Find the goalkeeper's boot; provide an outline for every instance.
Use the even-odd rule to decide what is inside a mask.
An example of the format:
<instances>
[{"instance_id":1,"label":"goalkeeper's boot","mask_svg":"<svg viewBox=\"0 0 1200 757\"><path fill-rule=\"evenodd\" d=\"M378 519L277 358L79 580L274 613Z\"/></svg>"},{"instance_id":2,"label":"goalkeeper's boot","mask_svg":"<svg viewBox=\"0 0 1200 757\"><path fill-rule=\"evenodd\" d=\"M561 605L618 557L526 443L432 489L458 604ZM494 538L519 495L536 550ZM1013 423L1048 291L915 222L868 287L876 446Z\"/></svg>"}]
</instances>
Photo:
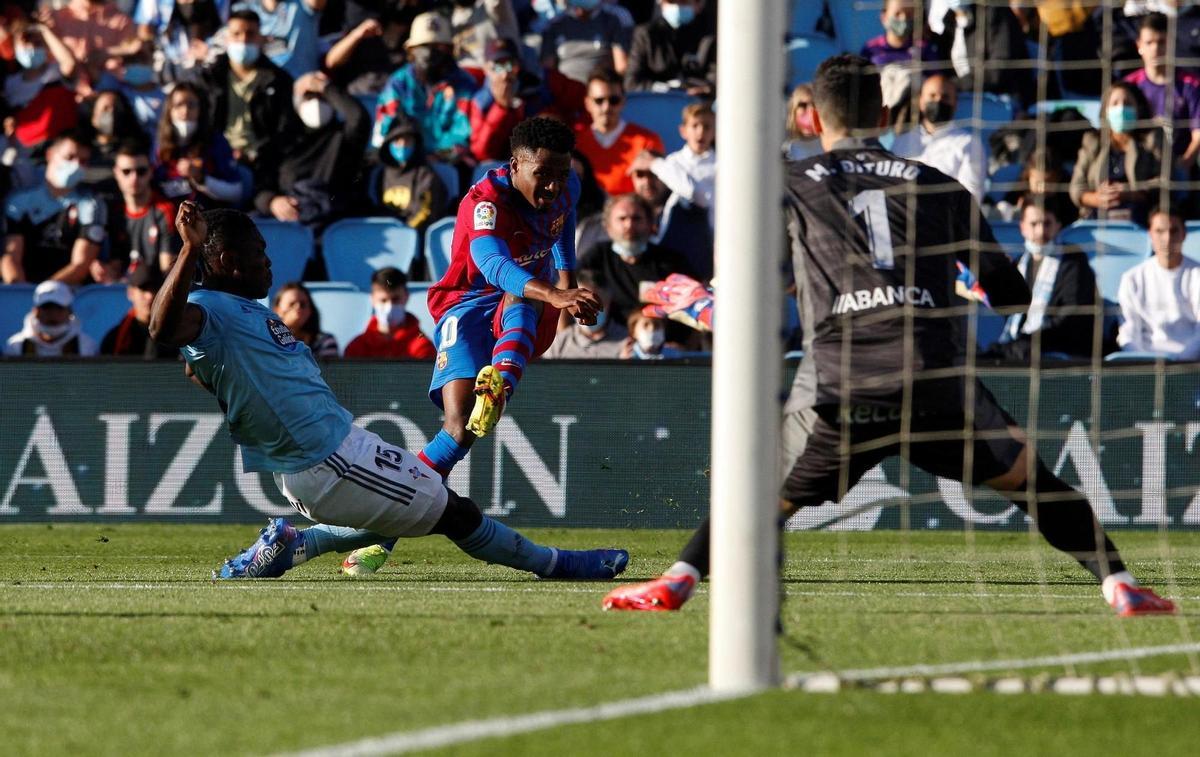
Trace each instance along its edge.
<instances>
[{"instance_id":1,"label":"goalkeeper's boot","mask_svg":"<svg viewBox=\"0 0 1200 757\"><path fill-rule=\"evenodd\" d=\"M603 580L612 579L624 571L628 563L629 556L627 551L618 549L573 550L556 549L557 556L554 565L549 572L540 577L551 579Z\"/></svg>"},{"instance_id":2,"label":"goalkeeper's boot","mask_svg":"<svg viewBox=\"0 0 1200 757\"><path fill-rule=\"evenodd\" d=\"M351 552L343 561L340 569L343 574L355 577L364 577L373 575L383 568L391 553L380 545L372 545L367 547L357 549Z\"/></svg>"},{"instance_id":3,"label":"goalkeeper's boot","mask_svg":"<svg viewBox=\"0 0 1200 757\"><path fill-rule=\"evenodd\" d=\"M1121 617L1127 617L1151 614L1173 614L1176 610L1175 604L1169 600L1159 597L1153 590L1124 583L1118 583L1115 588L1111 605Z\"/></svg>"},{"instance_id":4,"label":"goalkeeper's boot","mask_svg":"<svg viewBox=\"0 0 1200 757\"><path fill-rule=\"evenodd\" d=\"M275 578L283 575L293 565L293 553L303 539L299 532L286 519L279 517L271 520L266 528L261 530L259 538L243 552L228 560L214 576L224 579L247 578Z\"/></svg>"},{"instance_id":5,"label":"goalkeeper's boot","mask_svg":"<svg viewBox=\"0 0 1200 757\"><path fill-rule=\"evenodd\" d=\"M696 586L696 581L692 576L680 574L666 574L650 582L623 586L613 590L603 599L602 606L605 610L660 611L678 610L692 595Z\"/></svg>"},{"instance_id":6,"label":"goalkeeper's boot","mask_svg":"<svg viewBox=\"0 0 1200 757\"><path fill-rule=\"evenodd\" d=\"M492 365L485 365L478 373L475 384L474 391L476 398L473 410L466 425L466 429L480 439L492 431L500 419L505 399L505 391L502 377L499 371Z\"/></svg>"}]
</instances>

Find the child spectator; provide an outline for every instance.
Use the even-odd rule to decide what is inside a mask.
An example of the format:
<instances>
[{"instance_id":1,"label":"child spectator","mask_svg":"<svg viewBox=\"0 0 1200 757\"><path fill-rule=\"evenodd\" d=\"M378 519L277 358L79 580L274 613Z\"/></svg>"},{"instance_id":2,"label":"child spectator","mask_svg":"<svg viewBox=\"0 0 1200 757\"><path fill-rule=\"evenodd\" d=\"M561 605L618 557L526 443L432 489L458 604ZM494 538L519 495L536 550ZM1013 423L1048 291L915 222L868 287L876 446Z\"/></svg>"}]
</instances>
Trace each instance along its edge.
<instances>
[{"instance_id":1,"label":"child spectator","mask_svg":"<svg viewBox=\"0 0 1200 757\"><path fill-rule=\"evenodd\" d=\"M1185 221L1177 210L1161 208L1150 213L1149 228L1153 257L1125 273L1121 278L1118 297L1123 319L1118 335L1118 342L1123 350L1158 353L1172 359L1193 360L1200 358L1200 263L1183 256L1182 248L1186 233Z\"/></svg>"},{"instance_id":2,"label":"child spectator","mask_svg":"<svg viewBox=\"0 0 1200 757\"><path fill-rule=\"evenodd\" d=\"M621 354L621 358L637 360L658 360L682 357L684 352L666 343L667 320L646 315L639 309L631 312L627 319L628 339Z\"/></svg>"},{"instance_id":3,"label":"child spectator","mask_svg":"<svg viewBox=\"0 0 1200 757\"><path fill-rule=\"evenodd\" d=\"M424 161L425 156L419 129L411 119L401 114L395 118L379 152L379 164L372 172L368 181L368 195L375 213L396 217L415 229L422 231L433 221L443 216L447 206L448 192L440 178Z\"/></svg>"},{"instance_id":4,"label":"child spectator","mask_svg":"<svg viewBox=\"0 0 1200 757\"><path fill-rule=\"evenodd\" d=\"M226 205L239 205L249 192L235 164L231 147L219 129L215 128L210 117L209 103L197 85L181 81L173 87L162 113L157 130L154 178L163 196L175 204L199 195Z\"/></svg>"},{"instance_id":5,"label":"child spectator","mask_svg":"<svg viewBox=\"0 0 1200 757\"><path fill-rule=\"evenodd\" d=\"M661 138L656 133L639 125L626 122L621 118L625 100L624 85L619 75L610 69L598 69L588 77L585 106L590 118L590 125L576 125L577 149L587 157L591 164L598 184L610 196L633 192L633 184L629 172L635 158L645 150L661 154L665 153Z\"/></svg>"},{"instance_id":6,"label":"child spectator","mask_svg":"<svg viewBox=\"0 0 1200 757\"><path fill-rule=\"evenodd\" d=\"M807 84L801 84L794 89L789 99L786 132L789 138L784 145L784 155L787 160L798 161L824 152L817 133L814 119L815 111L812 88Z\"/></svg>"},{"instance_id":7,"label":"child spectator","mask_svg":"<svg viewBox=\"0 0 1200 757\"><path fill-rule=\"evenodd\" d=\"M408 358L420 360L432 360L436 353L435 348L426 336L421 333L418 319L405 311L408 299L407 278L403 272L393 267L377 270L372 277L371 296L374 313L368 323L364 332L350 342L343 355L348 358Z\"/></svg>"},{"instance_id":8,"label":"child spectator","mask_svg":"<svg viewBox=\"0 0 1200 757\"><path fill-rule=\"evenodd\" d=\"M149 360L158 359L178 359L180 353L177 349L157 344L150 338L148 328L152 302L162 282L162 277L157 269L142 265L134 268L128 279L126 291L131 307L120 323L110 330L101 342L100 355L133 356Z\"/></svg>"},{"instance_id":9,"label":"child spectator","mask_svg":"<svg viewBox=\"0 0 1200 757\"><path fill-rule=\"evenodd\" d=\"M639 25L634 31L625 80L626 87L631 91L663 91L680 88L693 95L711 96L715 93L716 75L716 34L709 17L702 16L705 0L658 0L659 14L647 23Z\"/></svg>"},{"instance_id":10,"label":"child spectator","mask_svg":"<svg viewBox=\"0 0 1200 757\"><path fill-rule=\"evenodd\" d=\"M710 103L691 103L682 110L682 122L678 131L685 142L685 146L663 158L650 156L649 168L666 185L681 203L707 210L709 228L714 228L714 204L716 160L715 149L715 114Z\"/></svg>"},{"instance_id":11,"label":"child spectator","mask_svg":"<svg viewBox=\"0 0 1200 757\"><path fill-rule=\"evenodd\" d=\"M8 339L3 352L7 356L46 357L71 356L93 356L97 354L97 344L81 330L81 324L72 311L73 297L70 287L60 281L44 281L35 288L32 311L26 316L23 329Z\"/></svg>"},{"instance_id":12,"label":"child spectator","mask_svg":"<svg viewBox=\"0 0 1200 757\"><path fill-rule=\"evenodd\" d=\"M314 356L319 359L336 358L339 352L336 338L331 334L321 331L320 313L313 302L311 292L300 282L288 282L279 288L273 298L272 309L280 318L296 339L308 346Z\"/></svg>"},{"instance_id":13,"label":"child spectator","mask_svg":"<svg viewBox=\"0 0 1200 757\"><path fill-rule=\"evenodd\" d=\"M45 181L37 186L11 193L6 202L7 235L4 252L0 259L0 277L5 283L22 282L38 283L50 278L77 286L86 282L92 262L97 259L106 236L105 228L106 218L105 208L90 193L78 188L91 151L87 141L72 132L64 132L52 142L46 153Z\"/></svg>"}]
</instances>

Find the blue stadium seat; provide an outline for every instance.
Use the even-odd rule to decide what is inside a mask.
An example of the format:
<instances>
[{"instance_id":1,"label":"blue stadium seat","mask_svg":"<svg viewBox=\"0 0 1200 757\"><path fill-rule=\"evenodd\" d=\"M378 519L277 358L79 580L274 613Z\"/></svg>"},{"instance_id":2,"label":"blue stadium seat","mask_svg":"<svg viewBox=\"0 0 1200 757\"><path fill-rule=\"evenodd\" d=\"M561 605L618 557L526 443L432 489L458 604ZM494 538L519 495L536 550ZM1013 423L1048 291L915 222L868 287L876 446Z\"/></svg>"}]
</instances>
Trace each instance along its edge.
<instances>
[{"instance_id":1,"label":"blue stadium seat","mask_svg":"<svg viewBox=\"0 0 1200 757\"><path fill-rule=\"evenodd\" d=\"M672 91L668 92L628 92L622 118L656 132L662 140L667 153L671 153L683 147L684 143L679 131L682 109L697 99L682 92Z\"/></svg>"},{"instance_id":2,"label":"blue stadium seat","mask_svg":"<svg viewBox=\"0 0 1200 757\"><path fill-rule=\"evenodd\" d=\"M266 252L272 264L273 282L269 297L273 297L276 289L283 284L301 280L307 263L312 257L314 246L312 230L298 223L280 221L272 218L257 217L253 220L263 236L267 246Z\"/></svg>"},{"instance_id":3,"label":"blue stadium seat","mask_svg":"<svg viewBox=\"0 0 1200 757\"><path fill-rule=\"evenodd\" d=\"M821 0L792 0L791 4L788 31L789 40L796 37L816 35L820 33L818 29L818 23L824 12L825 3Z\"/></svg>"},{"instance_id":4,"label":"blue stadium seat","mask_svg":"<svg viewBox=\"0 0 1200 757\"><path fill-rule=\"evenodd\" d=\"M959 99L954 118L958 125L969 129L980 138L986 152L990 135L998 129L1011 123L1014 117L1012 104L1007 100L985 92L981 97L978 112L975 107L975 97L970 93L964 93Z\"/></svg>"},{"instance_id":5,"label":"blue stadium seat","mask_svg":"<svg viewBox=\"0 0 1200 757\"><path fill-rule=\"evenodd\" d=\"M426 229L424 254L429 278L433 281L439 280L445 273L449 266L451 251L451 245L456 218L452 216L440 220L432 224Z\"/></svg>"},{"instance_id":6,"label":"blue stadium seat","mask_svg":"<svg viewBox=\"0 0 1200 757\"><path fill-rule=\"evenodd\" d=\"M1009 163L998 167L988 176L988 183L987 198L994 204L998 203L1003 200L1008 193L1016 189L1023 169L1022 165L1018 163Z\"/></svg>"},{"instance_id":7,"label":"blue stadium seat","mask_svg":"<svg viewBox=\"0 0 1200 757\"><path fill-rule=\"evenodd\" d=\"M435 160L432 160L428 163L435 173L445 186L449 197L457 207L457 200L461 197L460 188L460 179L457 169L452 165Z\"/></svg>"},{"instance_id":8,"label":"blue stadium seat","mask_svg":"<svg viewBox=\"0 0 1200 757\"><path fill-rule=\"evenodd\" d=\"M1105 356L1105 362L1130 362L1135 361L1140 362L1161 360L1159 359L1170 361L1170 358L1158 353L1150 352L1128 351L1118 351Z\"/></svg>"},{"instance_id":9,"label":"blue stadium seat","mask_svg":"<svg viewBox=\"0 0 1200 757\"><path fill-rule=\"evenodd\" d=\"M372 307L369 293L357 290L346 286L341 282L316 282L305 284L312 294L314 304L320 314L322 330L331 334L337 339L340 355L352 339L363 332L372 314Z\"/></svg>"},{"instance_id":10,"label":"blue stadium seat","mask_svg":"<svg viewBox=\"0 0 1200 757\"><path fill-rule=\"evenodd\" d=\"M83 332L100 344L109 331L120 322L131 307L124 284L113 284L109 285L88 285L77 290L73 308L76 316L81 322Z\"/></svg>"},{"instance_id":11,"label":"blue stadium seat","mask_svg":"<svg viewBox=\"0 0 1200 757\"><path fill-rule=\"evenodd\" d=\"M1083 116L1089 120L1094 128L1100 129L1100 101L1096 99L1063 99L1059 100L1048 100L1036 103L1032 107L1030 112L1033 116L1043 112L1047 114L1070 108L1076 108Z\"/></svg>"},{"instance_id":12,"label":"blue stadium seat","mask_svg":"<svg viewBox=\"0 0 1200 757\"><path fill-rule=\"evenodd\" d=\"M409 283L409 299L405 309L419 320L422 333L432 341L435 328L435 322L429 311L427 303L427 294L430 283L426 282Z\"/></svg>"},{"instance_id":13,"label":"blue stadium seat","mask_svg":"<svg viewBox=\"0 0 1200 757\"><path fill-rule=\"evenodd\" d=\"M340 221L329 226L324 233L324 257L329 280L350 282L364 292L369 290L371 276L378 269L392 265L407 273L418 250L419 234L399 220L391 218L354 218Z\"/></svg>"},{"instance_id":14,"label":"blue stadium seat","mask_svg":"<svg viewBox=\"0 0 1200 757\"><path fill-rule=\"evenodd\" d=\"M790 40L787 47L788 66L786 79L791 89L800 84L811 82L817 68L826 58L838 54L838 45L833 41L821 35L806 35Z\"/></svg>"},{"instance_id":15,"label":"blue stadium seat","mask_svg":"<svg viewBox=\"0 0 1200 757\"><path fill-rule=\"evenodd\" d=\"M836 32L841 50L858 55L868 40L884 33L879 17L883 7L883 0L830 0L829 7L833 17Z\"/></svg>"},{"instance_id":16,"label":"blue stadium seat","mask_svg":"<svg viewBox=\"0 0 1200 757\"><path fill-rule=\"evenodd\" d=\"M479 182L489 170L507 165L505 161L484 161L477 165L472 177L472 185Z\"/></svg>"},{"instance_id":17,"label":"blue stadium seat","mask_svg":"<svg viewBox=\"0 0 1200 757\"><path fill-rule=\"evenodd\" d=\"M0 284L0 350L7 339L23 329L24 319L31 309L34 285L30 284Z\"/></svg>"},{"instance_id":18,"label":"blue stadium seat","mask_svg":"<svg viewBox=\"0 0 1200 757\"><path fill-rule=\"evenodd\" d=\"M1200 222L1192 221L1186 224L1187 235L1184 242L1183 249L1184 256L1200 262Z\"/></svg>"},{"instance_id":19,"label":"blue stadium seat","mask_svg":"<svg viewBox=\"0 0 1200 757\"><path fill-rule=\"evenodd\" d=\"M1145 229L1129 222L1078 221L1065 229L1060 236L1060 243L1078 245L1091 257L1112 253L1123 253L1145 258L1150 253L1149 236Z\"/></svg>"},{"instance_id":20,"label":"blue stadium seat","mask_svg":"<svg viewBox=\"0 0 1200 757\"><path fill-rule=\"evenodd\" d=\"M1097 255L1091 258L1091 265L1095 273L1097 286L1103 298L1111 303L1117 303L1120 280L1123 274L1147 259L1147 255L1116 251L1110 251L1105 254Z\"/></svg>"},{"instance_id":21,"label":"blue stadium seat","mask_svg":"<svg viewBox=\"0 0 1200 757\"><path fill-rule=\"evenodd\" d=\"M1024 239L1020 232L1019 225L1016 221L991 221L990 225L997 242L1003 246L1006 252L1015 257L1019 257L1024 251Z\"/></svg>"}]
</instances>

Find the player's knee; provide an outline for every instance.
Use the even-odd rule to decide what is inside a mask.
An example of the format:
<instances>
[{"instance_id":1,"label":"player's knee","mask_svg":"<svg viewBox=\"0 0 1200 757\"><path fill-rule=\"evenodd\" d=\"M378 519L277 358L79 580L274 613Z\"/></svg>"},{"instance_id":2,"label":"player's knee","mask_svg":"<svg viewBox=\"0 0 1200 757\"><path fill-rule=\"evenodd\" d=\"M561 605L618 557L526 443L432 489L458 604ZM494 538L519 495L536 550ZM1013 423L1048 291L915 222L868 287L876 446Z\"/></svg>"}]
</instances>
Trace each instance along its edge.
<instances>
[{"instance_id":1,"label":"player's knee","mask_svg":"<svg viewBox=\"0 0 1200 757\"><path fill-rule=\"evenodd\" d=\"M1029 473L1028 466L1028 447L1024 444L1015 461L1008 471L987 481L987 485L994 490L1002 492L1015 492L1025 487Z\"/></svg>"}]
</instances>

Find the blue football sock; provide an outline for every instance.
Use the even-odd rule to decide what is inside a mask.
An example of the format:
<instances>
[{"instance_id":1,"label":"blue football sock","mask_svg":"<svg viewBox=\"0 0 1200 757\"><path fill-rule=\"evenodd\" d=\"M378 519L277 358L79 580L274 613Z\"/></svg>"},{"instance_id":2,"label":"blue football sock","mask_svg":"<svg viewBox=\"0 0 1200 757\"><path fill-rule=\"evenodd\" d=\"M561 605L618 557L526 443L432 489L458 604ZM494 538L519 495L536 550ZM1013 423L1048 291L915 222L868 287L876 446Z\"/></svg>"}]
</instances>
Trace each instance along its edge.
<instances>
[{"instance_id":1,"label":"blue football sock","mask_svg":"<svg viewBox=\"0 0 1200 757\"><path fill-rule=\"evenodd\" d=\"M461 445L443 428L425 447L418 456L424 463L432 468L445 479L450 473L454 466L464 458L469 451L469 447Z\"/></svg>"},{"instance_id":2,"label":"blue football sock","mask_svg":"<svg viewBox=\"0 0 1200 757\"><path fill-rule=\"evenodd\" d=\"M531 572L543 576L549 574L557 561L557 550L536 544L503 524L491 518L484 516L481 525L467 538L455 541L456 545L470 556L489 563L493 563Z\"/></svg>"},{"instance_id":3,"label":"blue football sock","mask_svg":"<svg viewBox=\"0 0 1200 757\"><path fill-rule=\"evenodd\" d=\"M366 530L323 524L318 524L300 532L303 538L301 562L311 559L328 552L348 552L364 547L376 544L381 544L390 551L396 540Z\"/></svg>"}]
</instances>

